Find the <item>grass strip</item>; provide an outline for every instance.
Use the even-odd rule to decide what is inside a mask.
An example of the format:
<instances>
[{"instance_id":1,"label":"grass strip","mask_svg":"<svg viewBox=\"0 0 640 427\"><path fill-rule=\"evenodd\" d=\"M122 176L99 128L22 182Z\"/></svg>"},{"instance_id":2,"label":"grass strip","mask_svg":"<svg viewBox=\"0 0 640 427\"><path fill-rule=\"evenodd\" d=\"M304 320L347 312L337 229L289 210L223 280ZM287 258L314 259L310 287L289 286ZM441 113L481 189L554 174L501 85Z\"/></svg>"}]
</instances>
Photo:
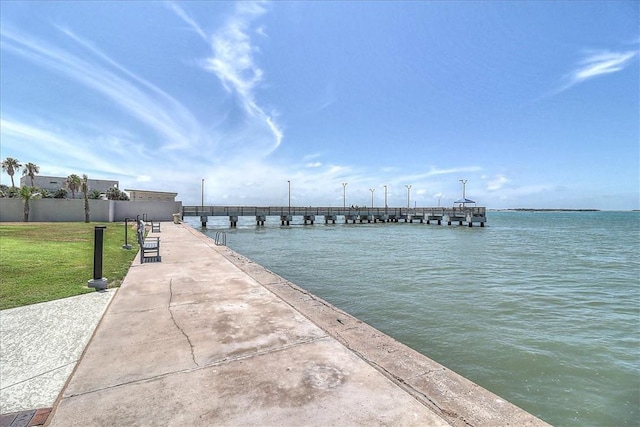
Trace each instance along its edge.
<instances>
[{"instance_id":1,"label":"grass strip","mask_svg":"<svg viewBox=\"0 0 640 427\"><path fill-rule=\"evenodd\" d=\"M59 299L96 291L86 285L93 275L94 229L96 225L105 225L103 248L103 277L108 278L108 287L118 287L123 280L137 252L135 224L128 229L128 241L132 246L132 250L124 250L124 223L26 223L22 224L0 224L0 310Z\"/></svg>"}]
</instances>

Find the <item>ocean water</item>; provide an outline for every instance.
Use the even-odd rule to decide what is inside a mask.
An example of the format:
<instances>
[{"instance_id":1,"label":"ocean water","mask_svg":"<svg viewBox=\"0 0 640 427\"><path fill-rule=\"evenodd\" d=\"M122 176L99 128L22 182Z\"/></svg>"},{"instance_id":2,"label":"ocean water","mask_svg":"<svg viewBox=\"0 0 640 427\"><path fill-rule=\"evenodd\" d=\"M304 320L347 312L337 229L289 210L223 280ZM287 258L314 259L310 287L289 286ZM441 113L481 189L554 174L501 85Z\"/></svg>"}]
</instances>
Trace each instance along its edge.
<instances>
[{"instance_id":1,"label":"ocean water","mask_svg":"<svg viewBox=\"0 0 640 427\"><path fill-rule=\"evenodd\" d=\"M413 223L357 224L302 225L300 221L281 228L278 218L269 218L265 226L256 228L254 218L241 218L237 229L229 229L227 217L209 218L207 232L212 238L216 231L226 231L229 247L548 422L558 426L620 426L640 424L640 212L489 212L487 227L442 226ZM195 227L200 229L199 218L186 218Z\"/></svg>"}]
</instances>

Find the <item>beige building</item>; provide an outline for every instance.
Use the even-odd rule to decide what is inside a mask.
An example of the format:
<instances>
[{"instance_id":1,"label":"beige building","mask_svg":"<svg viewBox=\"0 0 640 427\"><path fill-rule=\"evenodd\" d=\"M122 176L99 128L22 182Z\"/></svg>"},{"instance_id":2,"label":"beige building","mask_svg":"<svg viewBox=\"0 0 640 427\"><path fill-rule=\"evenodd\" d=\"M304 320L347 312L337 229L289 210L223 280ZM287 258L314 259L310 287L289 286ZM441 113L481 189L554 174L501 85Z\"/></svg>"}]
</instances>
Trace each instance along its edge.
<instances>
[{"instance_id":1,"label":"beige building","mask_svg":"<svg viewBox=\"0 0 640 427\"><path fill-rule=\"evenodd\" d=\"M127 192L131 201L167 201L174 202L177 195L177 193L171 192L154 191L146 190L125 189L125 192Z\"/></svg>"}]
</instances>

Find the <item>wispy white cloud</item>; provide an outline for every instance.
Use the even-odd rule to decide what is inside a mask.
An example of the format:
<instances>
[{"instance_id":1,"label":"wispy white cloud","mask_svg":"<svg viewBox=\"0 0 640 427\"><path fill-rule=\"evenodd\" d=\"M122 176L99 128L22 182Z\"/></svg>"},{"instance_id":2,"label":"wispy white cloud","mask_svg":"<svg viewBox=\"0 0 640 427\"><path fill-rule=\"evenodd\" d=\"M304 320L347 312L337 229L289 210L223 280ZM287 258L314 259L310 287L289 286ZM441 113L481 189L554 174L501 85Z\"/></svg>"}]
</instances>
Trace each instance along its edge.
<instances>
[{"instance_id":1,"label":"wispy white cloud","mask_svg":"<svg viewBox=\"0 0 640 427\"><path fill-rule=\"evenodd\" d=\"M237 3L234 14L228 18L224 26L209 36L201 27L182 7L175 3L169 3L170 8L212 48L212 56L204 60L204 68L216 75L227 92L235 96L246 117L242 122L243 131L236 134L235 138L228 138L234 145L244 153L255 155L268 155L280 145L284 135L282 128L277 122L273 112L267 112L257 101L256 92L263 79L264 73L255 60L253 55L259 50L253 43L251 35L256 34L261 37L267 37L265 28L260 26L252 28L254 21L267 12L266 2L243 1Z\"/></svg>"},{"instance_id":2,"label":"wispy white cloud","mask_svg":"<svg viewBox=\"0 0 640 427\"><path fill-rule=\"evenodd\" d=\"M594 54L584 59L581 63L581 67L575 70L572 76L574 81L578 83L591 78L601 75L621 71L629 62L633 58L637 55L637 51L629 51L627 52L605 52Z\"/></svg>"},{"instance_id":3,"label":"wispy white cloud","mask_svg":"<svg viewBox=\"0 0 640 427\"><path fill-rule=\"evenodd\" d=\"M165 92L127 70L87 41L82 39L69 30L59 27L58 29L78 45L84 48L87 55L81 57L47 42L4 27L1 30L2 48L27 59L38 65L51 69L107 97L138 120L163 137L163 144L154 148L165 148L188 147L199 130L198 125L188 110Z\"/></svg>"},{"instance_id":4,"label":"wispy white cloud","mask_svg":"<svg viewBox=\"0 0 640 427\"><path fill-rule=\"evenodd\" d=\"M183 20L188 26L206 42L209 42L209 38L205 32L191 16L181 7L177 4L173 2L168 2L167 6Z\"/></svg>"},{"instance_id":5,"label":"wispy white cloud","mask_svg":"<svg viewBox=\"0 0 640 427\"><path fill-rule=\"evenodd\" d=\"M497 175L492 179L488 181L487 180L486 187L487 191L493 192L501 189L509 182L508 178L502 175Z\"/></svg>"},{"instance_id":6,"label":"wispy white cloud","mask_svg":"<svg viewBox=\"0 0 640 427\"><path fill-rule=\"evenodd\" d=\"M272 114L267 113L259 104L256 99L256 91L259 85L263 80L263 70L259 67L254 58L254 54L258 49L252 42L252 23L266 12L265 2L239 2L233 15L221 29L211 36L211 47L214 55L205 61L205 68L217 76L227 91L236 95L242 107L249 118L255 120L270 133L272 141L264 145L267 154L276 149L281 143L283 136L282 129L276 122ZM263 28L259 27L254 32L262 36L266 35Z\"/></svg>"},{"instance_id":7,"label":"wispy white cloud","mask_svg":"<svg viewBox=\"0 0 640 427\"><path fill-rule=\"evenodd\" d=\"M482 167L478 166L467 166L463 167L450 168L446 169L431 168L427 176L443 175L448 174L452 174L472 172L477 172L482 170Z\"/></svg>"},{"instance_id":8,"label":"wispy white cloud","mask_svg":"<svg viewBox=\"0 0 640 427\"><path fill-rule=\"evenodd\" d=\"M190 189L190 183L194 182L194 170L206 171L206 161L190 156L186 151L179 156L156 156L154 152L144 149L136 139L130 139L126 135L111 134L108 125L103 129L95 128L90 134L80 129L41 120L36 125L34 120L20 121L5 116L0 120L0 136L2 141L3 155L15 157L23 161L29 161L40 165L42 175L66 176L72 173L80 174L87 173L91 178L106 179L119 179L124 186L130 187L142 184L147 190L180 189L181 196L195 200L196 188ZM252 170L238 167L238 173L245 172L244 176L251 176ZM217 179L224 181L225 177L221 174Z\"/></svg>"},{"instance_id":9,"label":"wispy white cloud","mask_svg":"<svg viewBox=\"0 0 640 427\"><path fill-rule=\"evenodd\" d=\"M621 71L631 63L632 59L638 55L638 50L632 51L616 52L610 51L590 52L578 63L577 67L566 76L564 85L554 93L559 93L585 81L601 76Z\"/></svg>"},{"instance_id":10,"label":"wispy white cloud","mask_svg":"<svg viewBox=\"0 0 640 427\"><path fill-rule=\"evenodd\" d=\"M3 117L0 121L0 126L3 143L3 149L12 151L19 145L22 155L29 157L29 161L39 162L42 169L68 170L71 165L82 165L83 173L87 171L100 171L107 174L128 175L130 169L126 167L125 162L117 163L109 160L113 155L122 156L122 151L127 150L123 145L112 140L107 144L100 143L100 136L93 141L86 141L86 137L72 134L61 134L51 130ZM86 142L95 142L95 146L100 146L99 150L82 148ZM51 163L44 164L36 158L49 162L51 158L57 164ZM134 147L129 146L129 156L135 154ZM67 165L60 157L60 153L64 153ZM69 174L79 172L70 168ZM139 159L145 159L143 154Z\"/></svg>"},{"instance_id":11,"label":"wispy white cloud","mask_svg":"<svg viewBox=\"0 0 640 427\"><path fill-rule=\"evenodd\" d=\"M426 172L412 174L400 176L398 178L399 181L409 183L424 180L435 176L456 174L471 173L482 171L482 167L478 166L462 166L460 167L444 168L432 167Z\"/></svg>"}]
</instances>

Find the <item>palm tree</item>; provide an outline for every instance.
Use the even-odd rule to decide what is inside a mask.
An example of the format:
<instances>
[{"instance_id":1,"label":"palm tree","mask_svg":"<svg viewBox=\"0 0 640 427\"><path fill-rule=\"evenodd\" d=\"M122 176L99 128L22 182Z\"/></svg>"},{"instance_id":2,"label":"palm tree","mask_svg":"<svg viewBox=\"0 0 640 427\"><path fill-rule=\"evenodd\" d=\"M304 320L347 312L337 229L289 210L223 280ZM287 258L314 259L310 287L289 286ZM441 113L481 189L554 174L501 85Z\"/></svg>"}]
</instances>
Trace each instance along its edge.
<instances>
[{"instance_id":1,"label":"palm tree","mask_svg":"<svg viewBox=\"0 0 640 427\"><path fill-rule=\"evenodd\" d=\"M24 202L24 211L23 222L29 222L30 204L30 200L37 194L33 191L33 187L23 186L20 190L20 195Z\"/></svg>"},{"instance_id":2,"label":"palm tree","mask_svg":"<svg viewBox=\"0 0 640 427\"><path fill-rule=\"evenodd\" d=\"M39 166L33 163L30 162L24 165L23 173L23 176L29 176L31 181L31 187L34 187L34 183L35 175L39 173L40 171Z\"/></svg>"},{"instance_id":3,"label":"palm tree","mask_svg":"<svg viewBox=\"0 0 640 427\"><path fill-rule=\"evenodd\" d=\"M88 176L85 174L83 174L81 186L81 191L83 192L84 198L85 219L85 223L89 223L90 221L90 212L89 201L88 196L89 198L89 194Z\"/></svg>"},{"instance_id":4,"label":"palm tree","mask_svg":"<svg viewBox=\"0 0 640 427\"><path fill-rule=\"evenodd\" d=\"M16 170L19 170L22 165L21 165L17 159L9 157L8 157L3 161L2 162L2 170L4 171L10 176L12 184L12 188L15 188L14 179L13 177Z\"/></svg>"},{"instance_id":5,"label":"palm tree","mask_svg":"<svg viewBox=\"0 0 640 427\"><path fill-rule=\"evenodd\" d=\"M81 185L81 179L78 175L74 174L70 174L67 178L65 182L65 186L71 191L72 195L72 199L75 199L75 192L79 190Z\"/></svg>"}]
</instances>

